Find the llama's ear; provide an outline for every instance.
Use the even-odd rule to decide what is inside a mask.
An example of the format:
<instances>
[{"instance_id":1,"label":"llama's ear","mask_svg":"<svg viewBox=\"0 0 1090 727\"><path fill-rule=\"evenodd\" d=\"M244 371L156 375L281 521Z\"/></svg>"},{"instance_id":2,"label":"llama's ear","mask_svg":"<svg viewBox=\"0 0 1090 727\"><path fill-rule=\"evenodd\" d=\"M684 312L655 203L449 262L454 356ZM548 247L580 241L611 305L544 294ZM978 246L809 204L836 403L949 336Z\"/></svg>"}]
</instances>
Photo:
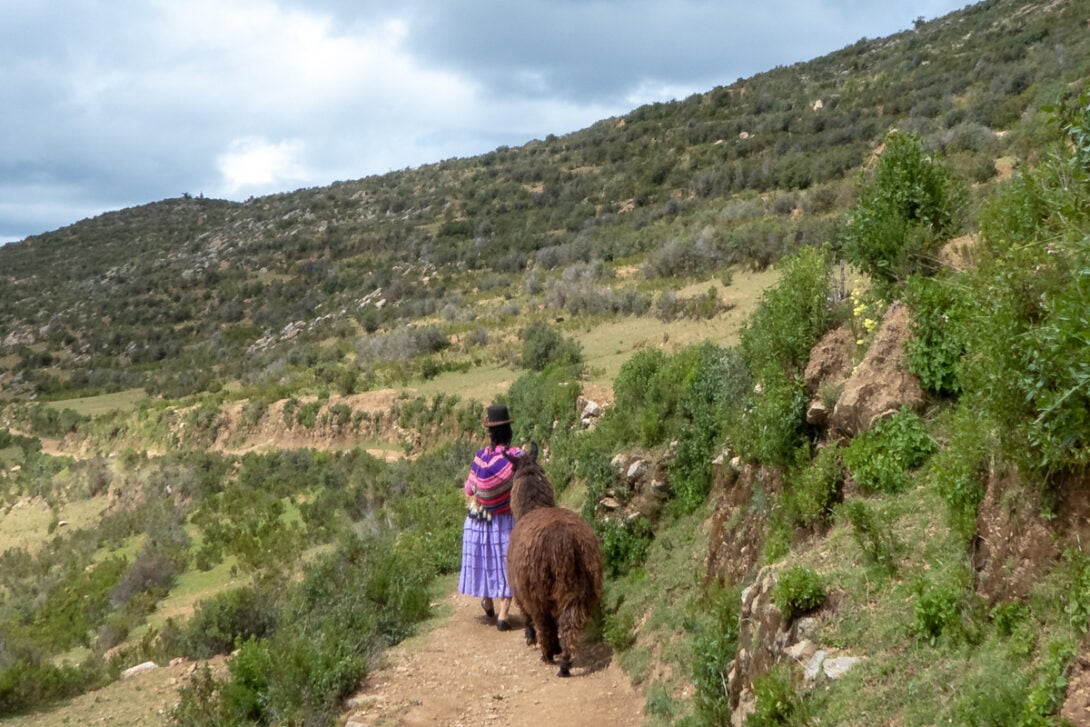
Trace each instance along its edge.
<instances>
[{"instance_id":1,"label":"llama's ear","mask_svg":"<svg viewBox=\"0 0 1090 727\"><path fill-rule=\"evenodd\" d=\"M531 441L530 448L528 453L531 458L535 461L537 460L539 450L536 442Z\"/></svg>"}]
</instances>

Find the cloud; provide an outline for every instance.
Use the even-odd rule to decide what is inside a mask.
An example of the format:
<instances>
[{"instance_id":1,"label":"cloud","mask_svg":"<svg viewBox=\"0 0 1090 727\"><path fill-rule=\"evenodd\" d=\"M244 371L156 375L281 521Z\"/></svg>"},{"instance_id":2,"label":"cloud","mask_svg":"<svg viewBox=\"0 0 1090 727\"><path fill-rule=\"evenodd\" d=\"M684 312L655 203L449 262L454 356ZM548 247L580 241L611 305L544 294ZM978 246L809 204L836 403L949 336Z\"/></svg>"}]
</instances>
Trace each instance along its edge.
<instances>
[{"instance_id":1,"label":"cloud","mask_svg":"<svg viewBox=\"0 0 1090 727\"><path fill-rule=\"evenodd\" d=\"M48 3L8 3L0 30L0 184L6 195L0 210L0 240L64 226L85 215L187 193L237 198L363 177L577 130L645 103L684 97L778 65L808 59L866 36L883 35L958 6L948 0L893 0L880 6L861 0L778 0L741 4L696 0L443 0L404 0L395 4L360 3L356 0L54 0Z\"/></svg>"},{"instance_id":2,"label":"cloud","mask_svg":"<svg viewBox=\"0 0 1090 727\"><path fill-rule=\"evenodd\" d=\"M285 186L306 180L308 176L301 161L306 146L299 140L291 140L272 143L262 139L249 138L232 141L227 150L218 158L218 165L223 178L225 191L232 196L251 188L264 189L274 185Z\"/></svg>"}]
</instances>

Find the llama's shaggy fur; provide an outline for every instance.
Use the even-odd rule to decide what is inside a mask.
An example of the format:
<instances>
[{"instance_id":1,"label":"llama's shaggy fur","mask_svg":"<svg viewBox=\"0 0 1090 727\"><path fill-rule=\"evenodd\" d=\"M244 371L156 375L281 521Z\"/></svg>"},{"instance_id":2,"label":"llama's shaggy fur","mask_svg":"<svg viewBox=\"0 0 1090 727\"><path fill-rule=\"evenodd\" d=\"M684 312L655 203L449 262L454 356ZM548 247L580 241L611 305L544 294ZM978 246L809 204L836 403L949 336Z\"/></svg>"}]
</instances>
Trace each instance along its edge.
<instances>
[{"instance_id":1,"label":"llama's shaggy fur","mask_svg":"<svg viewBox=\"0 0 1090 727\"><path fill-rule=\"evenodd\" d=\"M516 461L511 500L516 523L510 537L508 553L508 573L516 603L527 618L526 637L528 644L539 643L543 661L552 662L555 655L560 657L559 676L569 676L572 661L579 651L585 627L602 596L602 556L600 546L592 529L582 517L572 511L556 506L551 484L532 455L525 455Z\"/></svg>"}]
</instances>

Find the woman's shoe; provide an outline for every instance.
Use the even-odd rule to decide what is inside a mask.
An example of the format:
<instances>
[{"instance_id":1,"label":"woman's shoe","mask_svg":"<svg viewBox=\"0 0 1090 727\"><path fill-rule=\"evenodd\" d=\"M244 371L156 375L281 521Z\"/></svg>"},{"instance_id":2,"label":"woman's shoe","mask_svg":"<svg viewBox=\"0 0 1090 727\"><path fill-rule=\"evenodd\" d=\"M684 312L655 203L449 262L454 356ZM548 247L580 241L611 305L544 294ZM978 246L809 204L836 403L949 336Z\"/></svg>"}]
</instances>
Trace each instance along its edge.
<instances>
[{"instance_id":1,"label":"woman's shoe","mask_svg":"<svg viewBox=\"0 0 1090 727\"><path fill-rule=\"evenodd\" d=\"M495 612L493 603L491 598L482 598L481 602L481 606L484 611L486 616L491 619L495 617Z\"/></svg>"},{"instance_id":2,"label":"woman's shoe","mask_svg":"<svg viewBox=\"0 0 1090 727\"><path fill-rule=\"evenodd\" d=\"M507 620L501 619L497 621L497 629L500 631L508 631L512 628L510 624Z\"/></svg>"}]
</instances>

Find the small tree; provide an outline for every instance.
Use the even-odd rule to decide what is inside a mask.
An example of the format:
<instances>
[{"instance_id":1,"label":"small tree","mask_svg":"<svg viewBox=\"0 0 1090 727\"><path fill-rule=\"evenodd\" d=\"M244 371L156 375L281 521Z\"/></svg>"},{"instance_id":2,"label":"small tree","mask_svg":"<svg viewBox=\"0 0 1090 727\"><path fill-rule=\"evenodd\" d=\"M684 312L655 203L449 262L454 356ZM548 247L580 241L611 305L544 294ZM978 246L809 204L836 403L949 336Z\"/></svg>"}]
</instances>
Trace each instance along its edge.
<instances>
[{"instance_id":1,"label":"small tree","mask_svg":"<svg viewBox=\"0 0 1090 727\"><path fill-rule=\"evenodd\" d=\"M885 136L885 147L872 172L862 183L859 202L850 212L841 240L846 258L877 280L889 283L902 281L914 273L932 269L938 246L948 239L957 228L959 213L965 201L965 189L949 172L941 160L926 152L916 134L894 131Z\"/></svg>"}]
</instances>

